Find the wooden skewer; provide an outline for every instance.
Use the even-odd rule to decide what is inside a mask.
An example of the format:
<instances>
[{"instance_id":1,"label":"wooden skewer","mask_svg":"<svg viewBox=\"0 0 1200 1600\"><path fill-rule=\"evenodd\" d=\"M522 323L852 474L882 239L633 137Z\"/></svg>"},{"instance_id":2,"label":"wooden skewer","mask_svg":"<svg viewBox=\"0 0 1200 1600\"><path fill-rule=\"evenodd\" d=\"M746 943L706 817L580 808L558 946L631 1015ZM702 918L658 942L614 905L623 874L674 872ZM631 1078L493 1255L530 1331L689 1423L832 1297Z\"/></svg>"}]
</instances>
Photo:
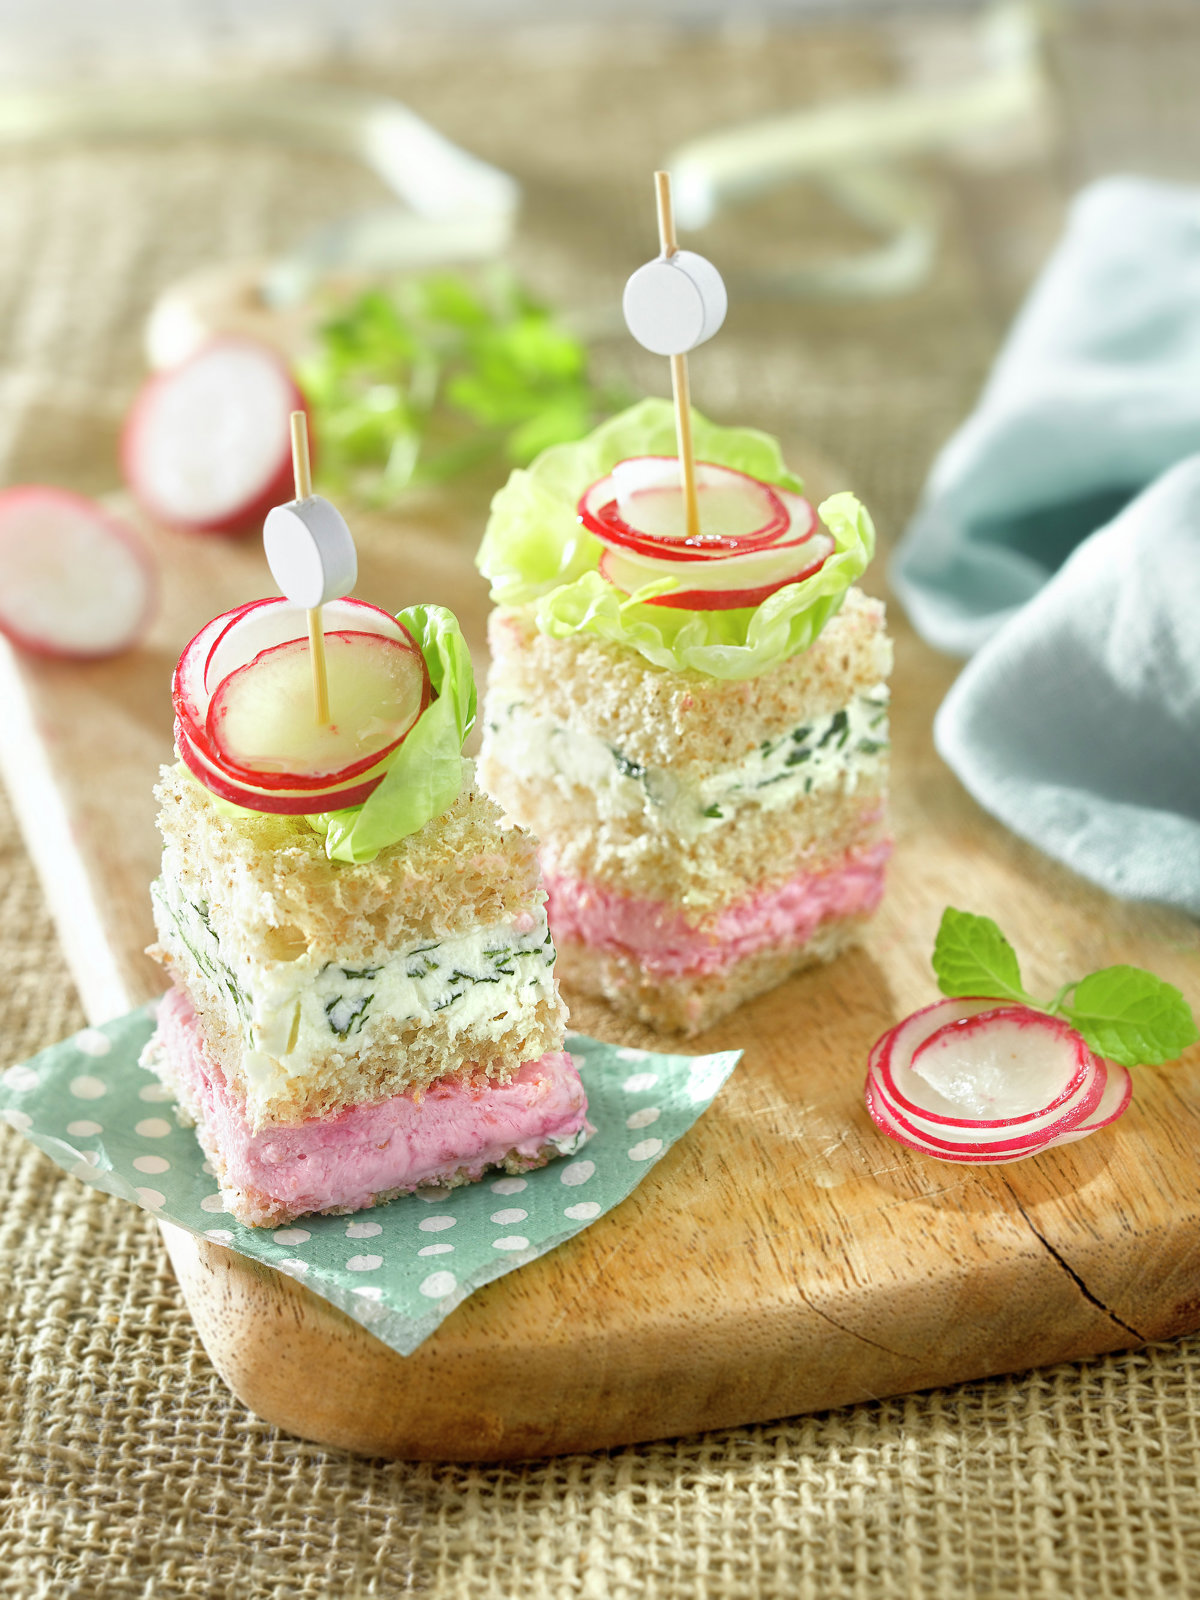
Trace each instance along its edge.
<instances>
[{"instance_id":1,"label":"wooden skewer","mask_svg":"<svg viewBox=\"0 0 1200 1600\"><path fill-rule=\"evenodd\" d=\"M328 691L328 677L323 625L322 610L320 606L308 609L308 625L312 665L314 704L317 724L322 727L331 722ZM297 500L309 499L312 494L311 468L306 414L300 410L291 412L290 424L295 493Z\"/></svg>"},{"instance_id":2,"label":"wooden skewer","mask_svg":"<svg viewBox=\"0 0 1200 1600\"><path fill-rule=\"evenodd\" d=\"M681 468L681 478L684 497L687 537L692 540L700 536L700 526L690 414L690 388L686 353L670 356L677 437L677 445ZM669 172L657 170L655 177L658 222L661 252L668 258L678 251L672 208Z\"/></svg>"}]
</instances>

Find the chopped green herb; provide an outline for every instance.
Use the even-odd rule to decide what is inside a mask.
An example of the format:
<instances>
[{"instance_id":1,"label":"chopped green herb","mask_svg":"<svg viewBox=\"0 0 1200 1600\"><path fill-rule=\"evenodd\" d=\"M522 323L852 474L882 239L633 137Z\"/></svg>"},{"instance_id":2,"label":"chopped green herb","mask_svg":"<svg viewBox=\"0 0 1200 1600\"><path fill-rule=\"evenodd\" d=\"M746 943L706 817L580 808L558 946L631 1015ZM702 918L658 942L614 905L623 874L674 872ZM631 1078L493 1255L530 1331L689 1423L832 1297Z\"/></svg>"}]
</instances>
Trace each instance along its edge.
<instances>
[{"instance_id":1,"label":"chopped green herb","mask_svg":"<svg viewBox=\"0 0 1200 1600\"><path fill-rule=\"evenodd\" d=\"M331 1030L342 1040L362 1031L368 1011L374 996L369 994L352 1000L341 994L325 1004L325 1010Z\"/></svg>"},{"instance_id":2,"label":"chopped green herb","mask_svg":"<svg viewBox=\"0 0 1200 1600\"><path fill-rule=\"evenodd\" d=\"M588 377L586 348L506 272L499 268L471 280L441 272L366 291L320 328L317 352L298 364L297 377L314 411L314 425L322 444L319 474L336 491L351 489L375 503L389 504L411 485L447 481L481 465L523 465L549 445L581 438L605 414L626 402L624 394L595 386Z\"/></svg>"}]
</instances>

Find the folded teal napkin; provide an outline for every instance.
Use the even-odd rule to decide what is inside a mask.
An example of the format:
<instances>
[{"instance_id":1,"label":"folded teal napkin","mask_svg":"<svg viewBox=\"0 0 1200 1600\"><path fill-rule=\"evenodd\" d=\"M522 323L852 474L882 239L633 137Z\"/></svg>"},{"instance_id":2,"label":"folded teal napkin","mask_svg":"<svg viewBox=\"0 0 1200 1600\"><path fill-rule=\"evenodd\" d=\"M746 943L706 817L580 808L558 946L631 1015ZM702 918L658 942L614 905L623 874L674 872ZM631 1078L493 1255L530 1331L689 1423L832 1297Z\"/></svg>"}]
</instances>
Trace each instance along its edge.
<instances>
[{"instance_id":1,"label":"folded teal napkin","mask_svg":"<svg viewBox=\"0 0 1200 1600\"><path fill-rule=\"evenodd\" d=\"M1193 456L1167 473L1105 528L1082 544L1058 574L972 658L934 720L937 749L983 806L1017 833L1116 896L1169 903L1200 917L1200 456Z\"/></svg>"},{"instance_id":2,"label":"folded teal napkin","mask_svg":"<svg viewBox=\"0 0 1200 1600\"><path fill-rule=\"evenodd\" d=\"M1200 456L1200 279L1200 191L1124 178L1095 185L1074 203L1066 234L1020 315L976 411L935 463L921 508L894 556L892 582L919 631L942 650L974 655L936 717L937 749L980 803L1020 835L1117 896L1170 903L1200 917Z\"/></svg>"},{"instance_id":3,"label":"folded teal napkin","mask_svg":"<svg viewBox=\"0 0 1200 1600\"><path fill-rule=\"evenodd\" d=\"M921 507L892 559L891 582L917 628L932 644L953 654L971 654L1044 586L1077 544L1117 513L1137 491L1200 446L1200 190L1125 178L1105 180L1085 190L1072 206L1065 234L1019 315L974 413L943 450L931 473Z\"/></svg>"},{"instance_id":4,"label":"folded teal napkin","mask_svg":"<svg viewBox=\"0 0 1200 1600\"><path fill-rule=\"evenodd\" d=\"M740 1050L692 1057L619 1047L577 1035L566 1038L585 1084L594 1134L576 1156L515 1177L495 1171L479 1182L450 1190L429 1188L354 1215L309 1217L277 1229L250 1229L225 1213L215 1179L192 1130L178 1124L164 1089L137 1061L154 1029L154 1004L98 1027L91 1027L0 1074L0 1117L82 1182L140 1205L160 1217L300 1280L402 1354L407 1356L473 1291L558 1246L619 1205L709 1105L741 1056Z\"/></svg>"}]
</instances>

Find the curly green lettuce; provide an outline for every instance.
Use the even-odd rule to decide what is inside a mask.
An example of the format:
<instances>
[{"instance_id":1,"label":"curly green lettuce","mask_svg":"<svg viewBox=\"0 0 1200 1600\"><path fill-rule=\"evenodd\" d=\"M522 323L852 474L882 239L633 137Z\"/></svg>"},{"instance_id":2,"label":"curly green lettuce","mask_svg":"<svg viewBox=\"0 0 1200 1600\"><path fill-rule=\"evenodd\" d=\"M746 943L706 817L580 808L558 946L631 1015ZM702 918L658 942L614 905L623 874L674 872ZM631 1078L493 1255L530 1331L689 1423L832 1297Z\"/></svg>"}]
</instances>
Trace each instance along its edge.
<instances>
[{"instance_id":1,"label":"curly green lettuce","mask_svg":"<svg viewBox=\"0 0 1200 1600\"><path fill-rule=\"evenodd\" d=\"M462 746L476 719L476 690L470 654L454 614L437 605L417 605L396 613L397 620L410 631L426 661L435 697L398 748L381 782L362 805L306 817L308 824L324 835L327 857L354 863L370 861L384 848L413 833L447 809L459 795L464 779Z\"/></svg>"},{"instance_id":2,"label":"curly green lettuce","mask_svg":"<svg viewBox=\"0 0 1200 1600\"><path fill-rule=\"evenodd\" d=\"M648 399L602 424L585 439L545 450L527 469L514 472L495 500L476 564L492 586L492 600L501 606L532 606L539 631L558 639L585 632L633 649L654 665L732 680L751 678L809 647L841 603L848 588L860 576L874 553L874 530L869 515L852 494L839 493L822 502L817 513L834 541L834 551L815 574L775 592L755 608L697 611L651 605L623 594L599 574L602 545L577 519L577 502L584 491L626 457L676 453L674 409L668 400ZM802 481L786 469L776 440L756 430L718 427L693 411L693 442L697 458L733 468L788 491L803 492Z\"/></svg>"}]
</instances>

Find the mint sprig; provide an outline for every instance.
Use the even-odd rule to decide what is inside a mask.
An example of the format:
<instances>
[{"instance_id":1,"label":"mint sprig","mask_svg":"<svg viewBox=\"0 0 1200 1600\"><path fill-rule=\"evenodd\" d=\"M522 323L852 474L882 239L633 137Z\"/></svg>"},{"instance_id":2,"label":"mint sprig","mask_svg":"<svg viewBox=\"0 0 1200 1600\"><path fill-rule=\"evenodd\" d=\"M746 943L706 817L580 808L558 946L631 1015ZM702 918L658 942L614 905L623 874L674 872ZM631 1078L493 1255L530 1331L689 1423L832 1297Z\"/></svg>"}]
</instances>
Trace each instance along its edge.
<instances>
[{"instance_id":1,"label":"mint sprig","mask_svg":"<svg viewBox=\"0 0 1200 1600\"><path fill-rule=\"evenodd\" d=\"M1022 987L1017 953L992 919L947 907L944 913L933 952L932 963L941 991L949 997L987 997L1033 1004Z\"/></svg>"},{"instance_id":2,"label":"mint sprig","mask_svg":"<svg viewBox=\"0 0 1200 1600\"><path fill-rule=\"evenodd\" d=\"M1023 988L1016 952L993 919L948 907L942 917L931 962L941 991L948 996L993 998L1029 1005L1065 1019L1097 1054L1127 1067L1162 1064L1177 1058L1186 1048L1200 1040L1200 1033L1187 1002L1177 988L1143 969L1125 965L1112 966L1066 985L1052 1001L1038 1001Z\"/></svg>"}]
</instances>

